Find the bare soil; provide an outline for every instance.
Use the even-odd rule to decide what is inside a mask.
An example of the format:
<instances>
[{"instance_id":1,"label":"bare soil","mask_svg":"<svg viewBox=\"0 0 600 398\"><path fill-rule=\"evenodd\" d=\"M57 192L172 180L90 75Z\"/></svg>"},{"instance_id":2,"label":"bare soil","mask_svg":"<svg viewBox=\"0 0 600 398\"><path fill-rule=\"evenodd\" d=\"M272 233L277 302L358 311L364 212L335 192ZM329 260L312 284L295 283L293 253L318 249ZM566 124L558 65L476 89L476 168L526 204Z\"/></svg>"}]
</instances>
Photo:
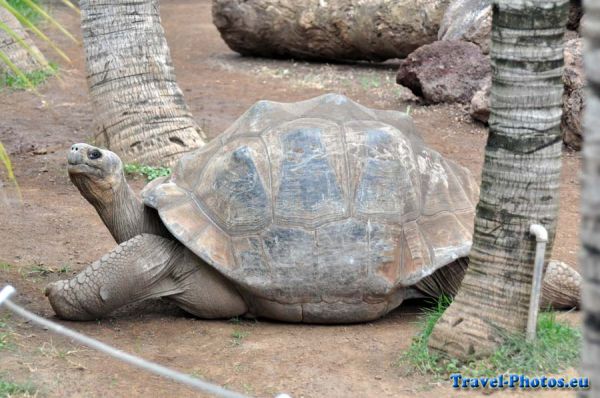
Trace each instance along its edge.
<instances>
[{"instance_id":1,"label":"bare soil","mask_svg":"<svg viewBox=\"0 0 600 398\"><path fill-rule=\"evenodd\" d=\"M60 321L65 325L143 357L251 395L270 396L283 391L295 397L393 397L481 396L482 392L452 391L449 381L408 374L395 363L418 329L416 322L424 303L410 301L378 322L344 326L294 325L258 320L205 321L188 317L176 311L145 311L140 314L84 323ZM82 48L55 34L55 38L74 61L71 65L61 65L61 80L53 79L41 88L42 98L28 92L0 92L0 139L10 152L23 197L23 208L0 206L0 285L13 284L20 292L14 301L48 318L55 317L42 291L47 282L69 277L116 245L91 206L80 196L69 180L65 169L66 151L73 142L91 142L93 111L88 101ZM243 58L228 50L211 22L209 0L173 0L162 4L162 16L178 78L192 112L211 137L218 135L257 100L297 101L327 92L340 92L370 107L410 111L425 140L435 149L480 175L486 136L485 127L470 120L462 106L421 106L408 90L394 84L397 61L380 64L329 65ZM36 327L5 312L0 315L0 377L37 386L39 396L62 397L199 396L189 389L137 370ZM580 154L564 151L559 230L552 256L575 266L578 246L580 187L579 180ZM73 31L80 35L78 16L56 4L53 13ZM580 323L579 313L564 314L572 323ZM558 392L535 392L550 397ZM137 180L133 184L140 189L144 182ZM511 394L499 391L497 397Z\"/></svg>"}]
</instances>

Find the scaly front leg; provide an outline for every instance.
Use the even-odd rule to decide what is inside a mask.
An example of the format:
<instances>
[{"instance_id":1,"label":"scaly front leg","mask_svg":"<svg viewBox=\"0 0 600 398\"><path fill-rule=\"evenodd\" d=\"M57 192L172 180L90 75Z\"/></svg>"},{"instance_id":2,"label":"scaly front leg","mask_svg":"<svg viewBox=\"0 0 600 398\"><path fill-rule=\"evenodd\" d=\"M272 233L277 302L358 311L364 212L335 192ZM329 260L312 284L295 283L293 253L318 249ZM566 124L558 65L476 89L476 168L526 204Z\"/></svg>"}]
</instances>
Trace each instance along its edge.
<instances>
[{"instance_id":1,"label":"scaly front leg","mask_svg":"<svg viewBox=\"0 0 600 398\"><path fill-rule=\"evenodd\" d=\"M184 247L178 242L155 235L142 234L124 242L70 280L63 280L49 284L45 289L45 293L58 317L71 320L90 320L99 318L125 305L147 299L173 295L182 292L170 275L173 268L183 257Z\"/></svg>"}]
</instances>

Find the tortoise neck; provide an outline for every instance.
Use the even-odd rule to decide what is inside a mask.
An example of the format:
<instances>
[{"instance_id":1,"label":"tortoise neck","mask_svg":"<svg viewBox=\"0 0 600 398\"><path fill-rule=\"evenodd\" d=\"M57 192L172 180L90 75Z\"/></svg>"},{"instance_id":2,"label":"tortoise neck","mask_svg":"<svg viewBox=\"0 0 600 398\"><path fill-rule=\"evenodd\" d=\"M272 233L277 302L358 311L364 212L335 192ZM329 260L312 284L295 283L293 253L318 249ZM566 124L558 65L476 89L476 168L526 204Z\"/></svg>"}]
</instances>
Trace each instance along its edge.
<instances>
[{"instance_id":1,"label":"tortoise neck","mask_svg":"<svg viewBox=\"0 0 600 398\"><path fill-rule=\"evenodd\" d=\"M94 205L102 220L117 243L121 243L130 239L143 232L144 220L146 216L145 207L128 184L123 176L120 182L115 186L111 187L112 192L108 196L112 199L103 201L100 205Z\"/></svg>"},{"instance_id":2,"label":"tortoise neck","mask_svg":"<svg viewBox=\"0 0 600 398\"><path fill-rule=\"evenodd\" d=\"M72 180L83 195L93 206L117 243L122 243L142 233L148 233L168 237L172 237L162 223L156 211L144 205L126 181L125 176L121 173L119 177L113 179L110 184L104 185L101 189L96 185L90 188L91 180L76 178Z\"/></svg>"}]
</instances>

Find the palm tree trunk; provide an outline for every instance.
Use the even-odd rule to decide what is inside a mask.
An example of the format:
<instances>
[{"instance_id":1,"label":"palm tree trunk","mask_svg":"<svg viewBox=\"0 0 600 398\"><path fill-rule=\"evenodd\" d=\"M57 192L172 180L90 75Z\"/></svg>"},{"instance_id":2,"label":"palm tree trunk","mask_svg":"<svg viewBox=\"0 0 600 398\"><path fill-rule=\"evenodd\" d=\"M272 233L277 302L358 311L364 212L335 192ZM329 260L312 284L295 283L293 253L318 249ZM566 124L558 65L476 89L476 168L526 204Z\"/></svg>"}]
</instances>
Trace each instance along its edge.
<instances>
[{"instance_id":1,"label":"palm tree trunk","mask_svg":"<svg viewBox=\"0 0 600 398\"><path fill-rule=\"evenodd\" d=\"M584 125L586 130L583 148L582 207L582 226L581 235L582 243L581 262L584 279L583 299L584 317L584 345L582 359L583 373L590 378L592 390L582 395L592 398L600 397L600 216L600 127L600 51L600 3L596 0L585 0L586 23L587 50L585 63L589 89Z\"/></svg>"},{"instance_id":2,"label":"palm tree trunk","mask_svg":"<svg viewBox=\"0 0 600 398\"><path fill-rule=\"evenodd\" d=\"M42 69L47 68L48 64L45 58L32 41L21 24L13 14L3 7L0 7L0 22L2 23L15 34L24 41L26 45L30 47L31 51L37 54L34 58L18 41L3 29L0 28L0 51L7 55L11 62L21 71L25 73L30 73ZM11 69L0 60L0 72L6 72Z\"/></svg>"},{"instance_id":3,"label":"palm tree trunk","mask_svg":"<svg viewBox=\"0 0 600 398\"><path fill-rule=\"evenodd\" d=\"M548 258L552 248L558 209L561 144L560 124L562 99L563 34L569 8L568 0L505 0L494 2L491 55L493 68L490 127L483 168L480 200L477 206L473 246L470 255L470 264L457 296L435 327L429 342L429 347L460 359L487 355L501 342L503 333L523 332L526 326L533 271L535 240L528 232L531 223L540 223L548 229L550 237L547 253Z\"/></svg>"},{"instance_id":4,"label":"palm tree trunk","mask_svg":"<svg viewBox=\"0 0 600 398\"><path fill-rule=\"evenodd\" d=\"M167 42L161 25L157 0L134 0L125 2L101 0L82 0L80 4L82 15L82 26L87 72L87 80L95 118L95 138L98 145L105 146L119 154L125 162L155 165L162 164L173 164L181 154L205 145L205 135L192 117L184 101L182 93L177 84Z\"/></svg>"}]
</instances>

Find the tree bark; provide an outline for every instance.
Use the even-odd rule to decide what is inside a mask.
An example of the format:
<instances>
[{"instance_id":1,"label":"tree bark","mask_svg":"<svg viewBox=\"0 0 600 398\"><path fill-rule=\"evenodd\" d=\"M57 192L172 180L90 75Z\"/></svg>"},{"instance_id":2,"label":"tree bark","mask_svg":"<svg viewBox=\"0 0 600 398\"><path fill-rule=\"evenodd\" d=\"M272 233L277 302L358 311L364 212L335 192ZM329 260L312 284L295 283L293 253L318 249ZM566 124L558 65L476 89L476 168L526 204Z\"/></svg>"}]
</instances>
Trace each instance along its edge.
<instances>
[{"instance_id":1,"label":"tree bark","mask_svg":"<svg viewBox=\"0 0 600 398\"><path fill-rule=\"evenodd\" d=\"M587 108L584 115L585 138L583 144L582 208L582 224L581 237L582 241L581 262L584 280L584 285L582 301L584 312L584 341L582 355L583 375L590 377L591 390L581 395L591 398L600 398L600 128L600 60L600 3L596 0L585 0L586 19L584 29L587 41L587 51L584 55L588 87Z\"/></svg>"},{"instance_id":2,"label":"tree bark","mask_svg":"<svg viewBox=\"0 0 600 398\"><path fill-rule=\"evenodd\" d=\"M494 2L491 52L493 71L490 126L483 169L480 201L477 205L473 246L470 255L470 265L455 300L439 320L430 338L429 347L461 360L488 355L501 343L504 333L524 332L527 322L536 240L528 233L531 223L539 223L548 229L550 240L546 254L548 259L552 249L558 209L561 142L560 130L562 93L563 42L564 28L568 11L568 0L505 0Z\"/></svg>"},{"instance_id":3,"label":"tree bark","mask_svg":"<svg viewBox=\"0 0 600 398\"><path fill-rule=\"evenodd\" d=\"M344 0L213 0L213 20L225 41L231 49L241 54L269 57L291 57L301 59L332 60L371 60L378 61L406 56L420 46L436 40L441 21L449 0L380 0L374 1Z\"/></svg>"},{"instance_id":4,"label":"tree bark","mask_svg":"<svg viewBox=\"0 0 600 398\"><path fill-rule=\"evenodd\" d=\"M31 40L21 24L14 15L4 8L0 6L0 22L4 23L11 30L21 38L33 51L37 53L37 59L30 54L26 49L4 30L0 28L0 51L6 54L14 65L24 73L30 73L45 68L49 65L42 54ZM9 72L11 69L0 60L0 72Z\"/></svg>"},{"instance_id":5,"label":"tree bark","mask_svg":"<svg viewBox=\"0 0 600 398\"><path fill-rule=\"evenodd\" d=\"M184 101L182 92L177 85L168 45L161 25L157 0L135 0L124 2L117 2L106 0L81 0L80 5L82 13L82 26L87 72L87 80L95 118L95 139L97 145L105 146L120 155L124 161L152 165L172 165L182 154L204 145L206 137L191 115Z\"/></svg>"}]
</instances>

